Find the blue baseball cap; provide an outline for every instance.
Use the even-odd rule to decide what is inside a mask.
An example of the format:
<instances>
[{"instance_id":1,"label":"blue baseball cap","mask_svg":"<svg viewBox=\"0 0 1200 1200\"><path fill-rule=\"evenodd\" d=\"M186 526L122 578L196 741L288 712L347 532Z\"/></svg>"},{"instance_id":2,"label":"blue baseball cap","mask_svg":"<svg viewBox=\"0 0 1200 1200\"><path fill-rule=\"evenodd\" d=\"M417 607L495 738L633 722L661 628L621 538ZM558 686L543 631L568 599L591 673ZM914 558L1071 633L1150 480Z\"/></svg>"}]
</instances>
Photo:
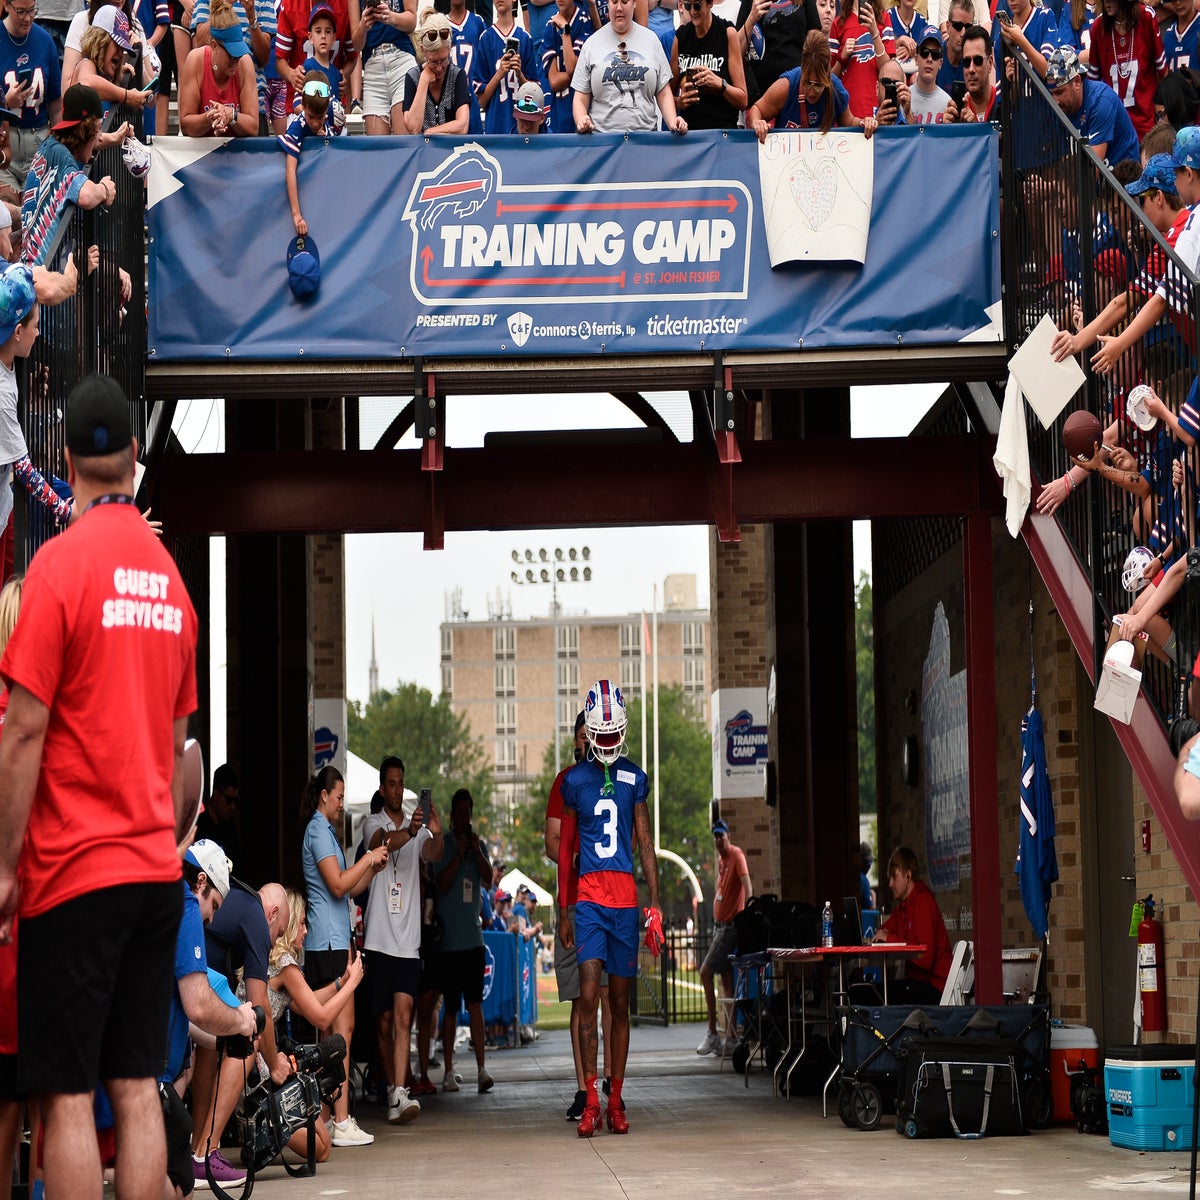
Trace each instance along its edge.
<instances>
[{"instance_id":1,"label":"blue baseball cap","mask_svg":"<svg viewBox=\"0 0 1200 1200\"><path fill-rule=\"evenodd\" d=\"M945 44L940 32L937 27L929 24L918 42L918 48L928 42L933 42L937 44L939 48L944 50Z\"/></svg>"},{"instance_id":2,"label":"blue baseball cap","mask_svg":"<svg viewBox=\"0 0 1200 1200\"><path fill-rule=\"evenodd\" d=\"M1128 185L1126 189L1129 195L1135 197L1151 190L1159 190L1169 194L1177 194L1174 163L1171 156L1166 154L1159 154L1151 157L1139 178Z\"/></svg>"},{"instance_id":3,"label":"blue baseball cap","mask_svg":"<svg viewBox=\"0 0 1200 1200\"><path fill-rule=\"evenodd\" d=\"M0 343L7 342L23 319L30 313L36 302L36 297L31 269L21 264L15 264L6 267L0 275Z\"/></svg>"},{"instance_id":4,"label":"blue baseball cap","mask_svg":"<svg viewBox=\"0 0 1200 1200\"><path fill-rule=\"evenodd\" d=\"M318 247L311 235L295 237L289 244L287 254L287 263L290 289L295 297L302 300L309 298L318 291L320 280L320 264Z\"/></svg>"},{"instance_id":5,"label":"blue baseball cap","mask_svg":"<svg viewBox=\"0 0 1200 1200\"><path fill-rule=\"evenodd\" d=\"M712 832L714 836L721 835L728 835L729 831L728 824L723 820L717 820L712 827Z\"/></svg>"},{"instance_id":6,"label":"blue baseball cap","mask_svg":"<svg viewBox=\"0 0 1200 1200\"><path fill-rule=\"evenodd\" d=\"M1200 127L1194 125L1185 127L1178 132L1173 148L1171 158L1174 168L1185 167L1200 171Z\"/></svg>"}]
</instances>

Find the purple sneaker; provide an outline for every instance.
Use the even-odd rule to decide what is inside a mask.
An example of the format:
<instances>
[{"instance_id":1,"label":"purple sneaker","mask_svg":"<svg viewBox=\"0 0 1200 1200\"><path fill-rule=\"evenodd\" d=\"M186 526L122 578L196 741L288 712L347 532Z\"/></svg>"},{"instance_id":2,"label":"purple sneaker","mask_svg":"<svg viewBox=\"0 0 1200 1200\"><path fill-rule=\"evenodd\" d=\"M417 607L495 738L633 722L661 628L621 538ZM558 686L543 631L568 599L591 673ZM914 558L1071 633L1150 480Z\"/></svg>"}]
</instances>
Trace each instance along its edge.
<instances>
[{"instance_id":1,"label":"purple sneaker","mask_svg":"<svg viewBox=\"0 0 1200 1200\"><path fill-rule=\"evenodd\" d=\"M222 1186L238 1186L244 1183L246 1178L246 1171L233 1166L219 1151L213 1151L209 1157L213 1179ZM204 1159L197 1160L193 1157L195 1188L209 1188Z\"/></svg>"}]
</instances>

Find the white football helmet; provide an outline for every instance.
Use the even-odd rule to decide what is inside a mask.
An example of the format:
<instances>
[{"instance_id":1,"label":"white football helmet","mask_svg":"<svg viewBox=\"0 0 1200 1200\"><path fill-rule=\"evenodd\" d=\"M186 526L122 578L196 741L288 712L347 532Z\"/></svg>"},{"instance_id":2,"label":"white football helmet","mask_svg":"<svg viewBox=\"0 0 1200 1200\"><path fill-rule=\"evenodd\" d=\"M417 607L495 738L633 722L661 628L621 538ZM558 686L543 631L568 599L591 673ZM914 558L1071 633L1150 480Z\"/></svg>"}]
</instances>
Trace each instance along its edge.
<instances>
[{"instance_id":1,"label":"white football helmet","mask_svg":"<svg viewBox=\"0 0 1200 1200\"><path fill-rule=\"evenodd\" d=\"M609 679L600 679L593 684L587 695L584 706L585 732L593 757L604 764L613 764L622 753L627 727L626 707L619 687Z\"/></svg>"},{"instance_id":2,"label":"white football helmet","mask_svg":"<svg viewBox=\"0 0 1200 1200\"><path fill-rule=\"evenodd\" d=\"M1122 584L1125 589L1136 595L1145 587L1148 581L1145 575L1145 569L1154 558L1151 552L1145 546L1136 546L1130 552L1125 561L1122 572Z\"/></svg>"}]
</instances>

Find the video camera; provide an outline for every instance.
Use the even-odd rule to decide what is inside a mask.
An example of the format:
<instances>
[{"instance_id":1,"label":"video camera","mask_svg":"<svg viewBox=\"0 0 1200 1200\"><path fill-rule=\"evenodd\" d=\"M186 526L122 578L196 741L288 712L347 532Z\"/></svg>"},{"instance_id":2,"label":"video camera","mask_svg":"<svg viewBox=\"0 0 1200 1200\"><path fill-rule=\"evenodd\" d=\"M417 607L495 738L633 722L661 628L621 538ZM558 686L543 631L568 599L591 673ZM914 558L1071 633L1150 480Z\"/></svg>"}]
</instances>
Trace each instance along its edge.
<instances>
[{"instance_id":1,"label":"video camera","mask_svg":"<svg viewBox=\"0 0 1200 1200\"><path fill-rule=\"evenodd\" d=\"M295 1046L290 1051L297 1072L282 1085L275 1085L268 1074L243 1096L236 1115L244 1166L257 1171L277 1158L293 1133L319 1117L322 1100L333 1102L345 1080L346 1041L340 1034L332 1034L316 1045Z\"/></svg>"}]
</instances>

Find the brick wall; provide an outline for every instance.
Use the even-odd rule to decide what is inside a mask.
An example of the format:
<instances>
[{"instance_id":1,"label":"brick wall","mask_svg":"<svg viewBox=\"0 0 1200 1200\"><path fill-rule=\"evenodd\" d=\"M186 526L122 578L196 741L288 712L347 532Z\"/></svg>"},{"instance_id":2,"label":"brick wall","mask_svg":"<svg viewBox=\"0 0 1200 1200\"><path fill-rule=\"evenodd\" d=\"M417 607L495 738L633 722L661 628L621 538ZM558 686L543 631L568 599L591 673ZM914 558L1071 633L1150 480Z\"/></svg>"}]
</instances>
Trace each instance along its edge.
<instances>
[{"instance_id":1,"label":"brick wall","mask_svg":"<svg viewBox=\"0 0 1200 1200\"><path fill-rule=\"evenodd\" d=\"M323 534L309 537L312 566L312 586L313 698L342 698L346 697L344 539L343 535ZM341 401L317 401L312 406L312 441L314 449L342 449L344 444L344 425Z\"/></svg>"},{"instance_id":2,"label":"brick wall","mask_svg":"<svg viewBox=\"0 0 1200 1200\"><path fill-rule=\"evenodd\" d=\"M741 526L741 542L720 542L712 529L709 536L712 690L727 687L766 687L769 674L766 658L765 596L766 592L766 526ZM722 801L722 815L731 827L731 838L744 852L755 893L779 892L778 838L776 810L768 808L762 800L756 797Z\"/></svg>"}]
</instances>

